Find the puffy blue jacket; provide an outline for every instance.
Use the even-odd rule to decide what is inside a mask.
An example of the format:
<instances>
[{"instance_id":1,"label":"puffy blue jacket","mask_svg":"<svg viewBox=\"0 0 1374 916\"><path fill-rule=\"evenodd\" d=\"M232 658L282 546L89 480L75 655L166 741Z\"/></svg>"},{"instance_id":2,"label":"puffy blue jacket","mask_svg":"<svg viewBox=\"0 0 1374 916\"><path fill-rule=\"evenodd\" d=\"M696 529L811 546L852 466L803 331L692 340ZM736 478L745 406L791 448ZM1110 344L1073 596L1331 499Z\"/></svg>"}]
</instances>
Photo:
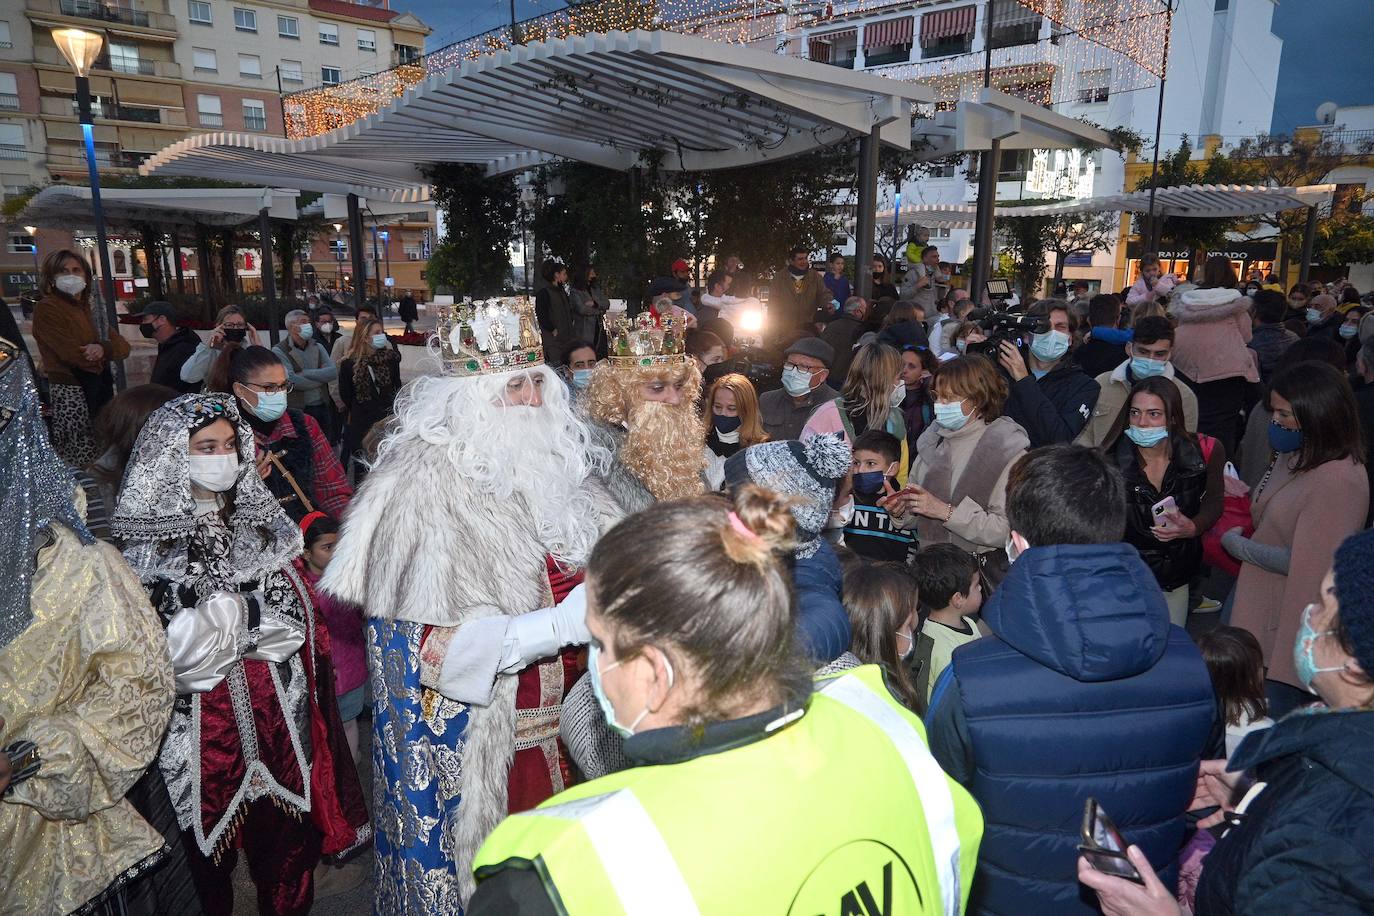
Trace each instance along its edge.
<instances>
[{"instance_id":1,"label":"puffy blue jacket","mask_svg":"<svg viewBox=\"0 0 1374 916\"><path fill-rule=\"evenodd\" d=\"M1216 708L1209 674L1195 645L1183 630L1169 623L1166 604L1154 576L1129 544L1033 547L1018 558L983 610L983 619L995 635L961 646L935 688L926 722L932 752L949 773L968 787L982 807L986 824L969 912L1008 914L1097 913L1095 896L1076 880L1076 859L1085 800L1095 797L1129 842L1139 844L1168 885L1175 881L1175 859L1185 837L1185 812L1194 793L1198 763L1215 738Z\"/></svg>"},{"instance_id":2,"label":"puffy blue jacket","mask_svg":"<svg viewBox=\"0 0 1374 916\"><path fill-rule=\"evenodd\" d=\"M793 571L797 602L796 631L801 649L819 666L829 663L849 649L851 638L850 621L842 603L842 572L837 558L829 543L822 538L819 542L819 548L810 558L796 559Z\"/></svg>"}]
</instances>

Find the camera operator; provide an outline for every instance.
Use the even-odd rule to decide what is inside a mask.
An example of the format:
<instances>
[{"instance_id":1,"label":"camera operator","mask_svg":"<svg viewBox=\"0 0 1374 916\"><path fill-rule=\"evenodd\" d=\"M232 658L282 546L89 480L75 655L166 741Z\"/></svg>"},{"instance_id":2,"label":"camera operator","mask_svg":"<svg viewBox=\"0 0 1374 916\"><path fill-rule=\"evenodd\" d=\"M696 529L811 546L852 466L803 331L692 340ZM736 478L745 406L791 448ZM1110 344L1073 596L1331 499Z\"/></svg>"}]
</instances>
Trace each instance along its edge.
<instances>
[{"instance_id":1,"label":"camera operator","mask_svg":"<svg viewBox=\"0 0 1374 916\"><path fill-rule=\"evenodd\" d=\"M1052 299L1038 301L1027 312L1028 317L1040 318L1043 332L1031 334L1027 355L1023 355L1014 343L1005 339L999 345L998 362L1010 379L1010 392L1004 413L1026 429L1032 448L1073 441L1090 419L1100 392L1099 384L1080 369L1070 351L1075 322L1067 302Z\"/></svg>"}]
</instances>

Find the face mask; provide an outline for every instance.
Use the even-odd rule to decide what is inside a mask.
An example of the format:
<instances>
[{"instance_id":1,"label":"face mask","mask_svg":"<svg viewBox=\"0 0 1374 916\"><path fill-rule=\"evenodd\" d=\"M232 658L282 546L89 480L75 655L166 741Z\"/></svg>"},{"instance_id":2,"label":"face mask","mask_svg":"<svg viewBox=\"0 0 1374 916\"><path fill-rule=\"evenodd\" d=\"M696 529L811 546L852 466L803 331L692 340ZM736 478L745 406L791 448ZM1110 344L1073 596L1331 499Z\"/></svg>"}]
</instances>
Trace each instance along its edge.
<instances>
[{"instance_id":1,"label":"face mask","mask_svg":"<svg viewBox=\"0 0 1374 916\"><path fill-rule=\"evenodd\" d=\"M1139 447L1146 448L1154 447L1168 438L1168 427L1142 427L1131 425L1126 428L1125 433L1128 438Z\"/></svg>"},{"instance_id":2,"label":"face mask","mask_svg":"<svg viewBox=\"0 0 1374 916\"><path fill-rule=\"evenodd\" d=\"M373 348L378 350L387 349L389 342L386 334L374 334L371 339L371 344Z\"/></svg>"},{"instance_id":3,"label":"face mask","mask_svg":"<svg viewBox=\"0 0 1374 916\"><path fill-rule=\"evenodd\" d=\"M958 352L962 355L966 354L968 343L967 339L960 339L955 342L955 346Z\"/></svg>"},{"instance_id":4,"label":"face mask","mask_svg":"<svg viewBox=\"0 0 1374 916\"><path fill-rule=\"evenodd\" d=\"M885 474L880 470L857 472L853 475L853 485L856 492L865 493L875 493L881 490L885 481Z\"/></svg>"},{"instance_id":5,"label":"face mask","mask_svg":"<svg viewBox=\"0 0 1374 916\"><path fill-rule=\"evenodd\" d=\"M155 329L151 323L147 323L143 324L140 324L140 334L145 338L150 339L155 337Z\"/></svg>"},{"instance_id":6,"label":"face mask","mask_svg":"<svg viewBox=\"0 0 1374 916\"><path fill-rule=\"evenodd\" d=\"M1133 356L1130 362L1130 372L1134 378L1140 379L1164 375L1168 364L1168 360L1157 360L1145 357Z\"/></svg>"},{"instance_id":7,"label":"face mask","mask_svg":"<svg viewBox=\"0 0 1374 916\"><path fill-rule=\"evenodd\" d=\"M603 670L599 666L599 648L593 641L589 646L589 668L593 692L611 730L626 738L633 736L635 727L650 713L647 705L628 727L620 725L616 720L615 710L605 693L602 678L604 674L620 666L623 662L617 661ZM675 679L672 667L665 656L664 662L667 672L669 689L673 688Z\"/></svg>"},{"instance_id":8,"label":"face mask","mask_svg":"<svg viewBox=\"0 0 1374 916\"><path fill-rule=\"evenodd\" d=\"M1306 310L1306 319L1309 324L1318 324L1322 319L1322 315L1319 309L1310 308Z\"/></svg>"},{"instance_id":9,"label":"face mask","mask_svg":"<svg viewBox=\"0 0 1374 916\"><path fill-rule=\"evenodd\" d=\"M334 329L334 325L329 322L324 322L319 325L320 332L326 334L332 333Z\"/></svg>"},{"instance_id":10,"label":"face mask","mask_svg":"<svg viewBox=\"0 0 1374 916\"><path fill-rule=\"evenodd\" d=\"M1012 538L1009 533L1004 549L1010 563L1014 563L1019 558L1020 552L1016 546Z\"/></svg>"},{"instance_id":11,"label":"face mask","mask_svg":"<svg viewBox=\"0 0 1374 916\"><path fill-rule=\"evenodd\" d=\"M313 336L314 330L312 326L308 324L305 324L299 327L298 332L299 336L304 340L309 341Z\"/></svg>"},{"instance_id":12,"label":"face mask","mask_svg":"<svg viewBox=\"0 0 1374 916\"><path fill-rule=\"evenodd\" d=\"M1301 430L1291 430L1281 426L1277 423L1271 421L1268 430L1268 438L1270 447L1276 452L1283 453L1294 452L1301 448L1303 439Z\"/></svg>"},{"instance_id":13,"label":"face mask","mask_svg":"<svg viewBox=\"0 0 1374 916\"><path fill-rule=\"evenodd\" d=\"M934 413L937 424L944 428L952 431L961 429L965 426L969 418L962 410L962 400L951 403L938 402L934 403Z\"/></svg>"},{"instance_id":14,"label":"face mask","mask_svg":"<svg viewBox=\"0 0 1374 916\"><path fill-rule=\"evenodd\" d=\"M713 417L714 428L718 434L729 434L738 431L742 422L742 418L738 416L727 416L716 414Z\"/></svg>"},{"instance_id":15,"label":"face mask","mask_svg":"<svg viewBox=\"0 0 1374 916\"><path fill-rule=\"evenodd\" d=\"M271 422L280 418L284 413L287 407L287 392L256 392L257 400L257 405L248 409L260 419L266 422Z\"/></svg>"},{"instance_id":16,"label":"face mask","mask_svg":"<svg viewBox=\"0 0 1374 916\"><path fill-rule=\"evenodd\" d=\"M189 455L190 478L193 484L213 492L225 492L233 487L237 479L239 467L239 460L236 454L223 455Z\"/></svg>"},{"instance_id":17,"label":"face mask","mask_svg":"<svg viewBox=\"0 0 1374 916\"><path fill-rule=\"evenodd\" d=\"M906 651L900 653L900 658L904 661L909 658L914 650L914 641L912 635L899 630L894 632L899 640L905 640L907 647ZM900 646L900 642L897 644Z\"/></svg>"},{"instance_id":18,"label":"face mask","mask_svg":"<svg viewBox=\"0 0 1374 916\"><path fill-rule=\"evenodd\" d=\"M855 503L851 495L840 507L831 509L827 522L827 528L841 528L846 526L852 521L855 511Z\"/></svg>"},{"instance_id":19,"label":"face mask","mask_svg":"<svg viewBox=\"0 0 1374 916\"><path fill-rule=\"evenodd\" d=\"M1320 638L1334 634L1335 630L1314 631L1309 618L1315 605L1308 604L1301 615L1300 626L1294 646L1293 656L1296 674L1307 690L1314 694L1318 693L1312 683L1318 673L1343 671L1346 666L1317 667L1314 655L1315 642Z\"/></svg>"},{"instance_id":20,"label":"face mask","mask_svg":"<svg viewBox=\"0 0 1374 916\"><path fill-rule=\"evenodd\" d=\"M799 397L808 393L811 388L811 375L803 370L792 367L785 367L782 376L782 386L790 396Z\"/></svg>"},{"instance_id":21,"label":"face mask","mask_svg":"<svg viewBox=\"0 0 1374 916\"><path fill-rule=\"evenodd\" d=\"M572 371L572 381L575 388L584 389L589 385L592 378L593 369L588 368L578 369Z\"/></svg>"},{"instance_id":22,"label":"face mask","mask_svg":"<svg viewBox=\"0 0 1374 916\"><path fill-rule=\"evenodd\" d=\"M1034 334L1030 349L1033 356L1045 362L1052 362L1062 357L1068 351L1070 342L1067 334L1056 330L1052 330L1045 334Z\"/></svg>"},{"instance_id":23,"label":"face mask","mask_svg":"<svg viewBox=\"0 0 1374 916\"><path fill-rule=\"evenodd\" d=\"M1354 338L1358 332L1358 327L1354 325L1342 325L1339 329L1338 333L1342 338L1349 339Z\"/></svg>"},{"instance_id":24,"label":"face mask","mask_svg":"<svg viewBox=\"0 0 1374 916\"><path fill-rule=\"evenodd\" d=\"M72 274L64 274L55 278L54 283L58 290L71 297L75 297L81 294L86 286L86 281L83 277Z\"/></svg>"},{"instance_id":25,"label":"face mask","mask_svg":"<svg viewBox=\"0 0 1374 916\"><path fill-rule=\"evenodd\" d=\"M224 337L227 342L231 342L242 343L246 338L247 328L226 328L223 332Z\"/></svg>"},{"instance_id":26,"label":"face mask","mask_svg":"<svg viewBox=\"0 0 1374 916\"><path fill-rule=\"evenodd\" d=\"M889 398L889 407L894 408L899 407L906 396L906 387L904 382L898 381L890 393Z\"/></svg>"}]
</instances>

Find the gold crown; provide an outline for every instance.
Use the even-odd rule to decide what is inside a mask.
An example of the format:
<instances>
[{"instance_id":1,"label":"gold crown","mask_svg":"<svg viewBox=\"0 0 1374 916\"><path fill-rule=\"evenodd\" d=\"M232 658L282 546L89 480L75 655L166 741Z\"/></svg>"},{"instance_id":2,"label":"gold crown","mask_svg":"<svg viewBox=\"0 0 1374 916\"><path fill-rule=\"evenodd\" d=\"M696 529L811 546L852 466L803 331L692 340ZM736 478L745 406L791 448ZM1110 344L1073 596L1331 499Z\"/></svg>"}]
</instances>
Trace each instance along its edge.
<instances>
[{"instance_id":1,"label":"gold crown","mask_svg":"<svg viewBox=\"0 0 1374 916\"><path fill-rule=\"evenodd\" d=\"M544 359L540 336L529 300L519 297L472 302L469 298L458 304L440 306L437 315L437 331L445 375L474 376L526 369L543 364Z\"/></svg>"},{"instance_id":2,"label":"gold crown","mask_svg":"<svg viewBox=\"0 0 1374 916\"><path fill-rule=\"evenodd\" d=\"M609 341L608 361L613 367L632 368L646 368L658 365L679 364L686 362L685 344L673 315L667 313L657 318L647 309L631 319L623 313L613 319L608 313L602 317Z\"/></svg>"}]
</instances>

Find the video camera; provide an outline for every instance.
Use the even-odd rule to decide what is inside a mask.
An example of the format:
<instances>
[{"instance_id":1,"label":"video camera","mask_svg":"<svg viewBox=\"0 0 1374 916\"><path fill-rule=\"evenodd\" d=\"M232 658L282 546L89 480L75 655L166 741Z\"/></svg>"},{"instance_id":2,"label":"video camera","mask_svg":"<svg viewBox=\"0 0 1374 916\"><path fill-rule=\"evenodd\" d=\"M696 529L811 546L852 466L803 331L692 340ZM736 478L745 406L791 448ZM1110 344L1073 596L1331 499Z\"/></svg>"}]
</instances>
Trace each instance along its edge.
<instances>
[{"instance_id":1,"label":"video camera","mask_svg":"<svg viewBox=\"0 0 1374 916\"><path fill-rule=\"evenodd\" d=\"M996 363L1002 341L1010 341L1014 346L1021 347L1027 334L1048 332L1049 320L1043 316L1030 316L1020 313L997 311L991 308L974 309L969 314L967 320L979 323L987 333L987 340L980 343L968 343L965 353L986 355Z\"/></svg>"}]
</instances>

